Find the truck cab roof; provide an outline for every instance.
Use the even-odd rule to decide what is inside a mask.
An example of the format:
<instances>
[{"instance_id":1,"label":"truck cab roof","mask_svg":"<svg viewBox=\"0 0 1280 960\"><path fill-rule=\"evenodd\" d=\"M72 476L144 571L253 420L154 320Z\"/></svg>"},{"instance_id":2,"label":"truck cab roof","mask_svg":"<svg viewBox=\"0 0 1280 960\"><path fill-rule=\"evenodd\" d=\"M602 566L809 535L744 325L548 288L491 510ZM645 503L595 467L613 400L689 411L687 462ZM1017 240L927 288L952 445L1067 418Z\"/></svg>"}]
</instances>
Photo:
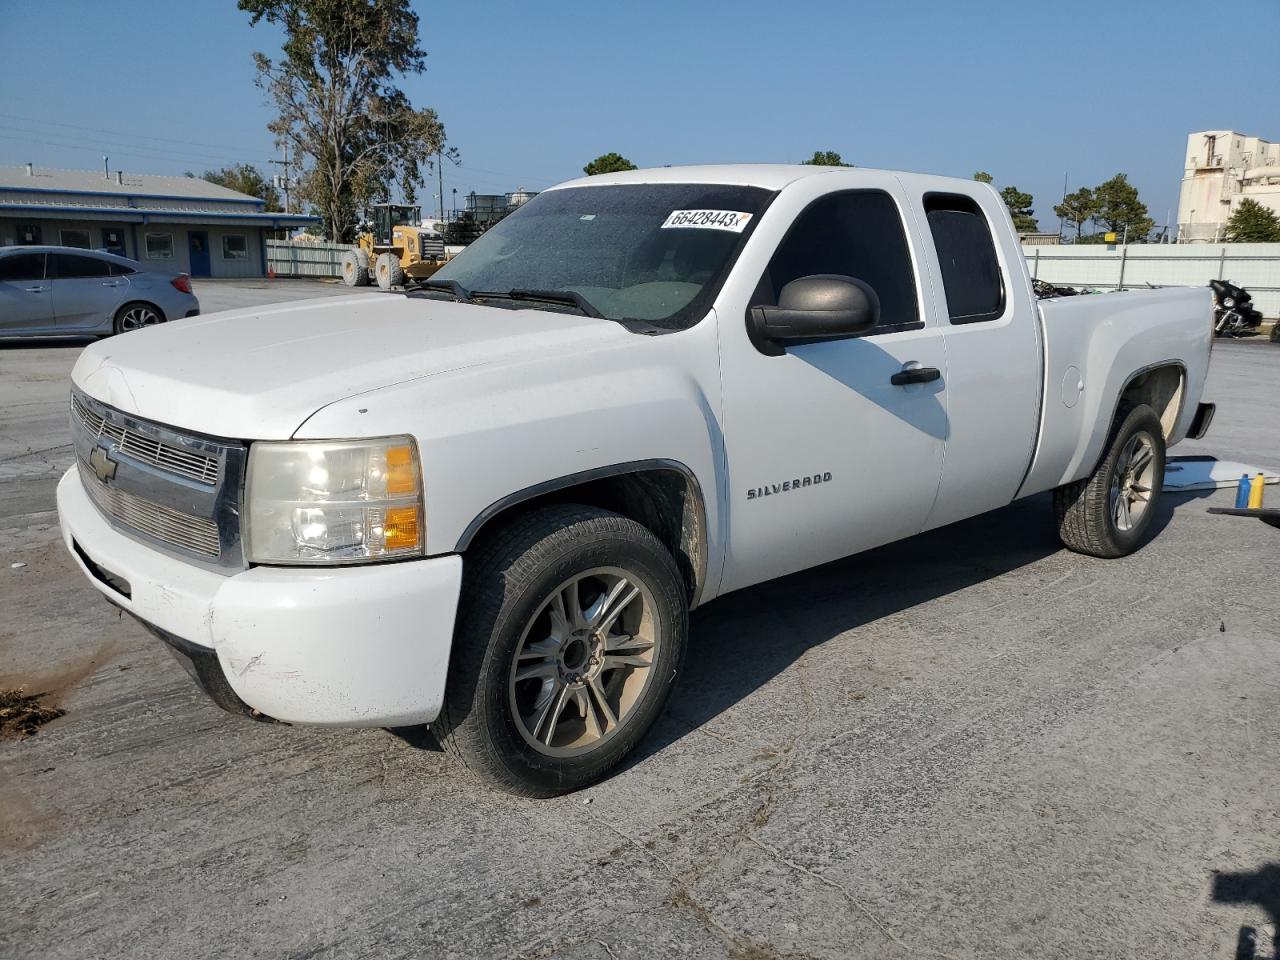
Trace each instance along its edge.
<instances>
[{"instance_id":1,"label":"truck cab roof","mask_svg":"<svg viewBox=\"0 0 1280 960\"><path fill-rule=\"evenodd\" d=\"M716 164L712 165L691 165L641 169L583 177L555 185L551 190L575 187L659 183L702 183L758 187L776 191L802 179L837 174L850 179L872 174L879 178L888 173L901 178L908 187L915 180L937 186L949 183L955 188L972 189L980 184L973 180L861 167L829 167L800 164Z\"/></svg>"}]
</instances>

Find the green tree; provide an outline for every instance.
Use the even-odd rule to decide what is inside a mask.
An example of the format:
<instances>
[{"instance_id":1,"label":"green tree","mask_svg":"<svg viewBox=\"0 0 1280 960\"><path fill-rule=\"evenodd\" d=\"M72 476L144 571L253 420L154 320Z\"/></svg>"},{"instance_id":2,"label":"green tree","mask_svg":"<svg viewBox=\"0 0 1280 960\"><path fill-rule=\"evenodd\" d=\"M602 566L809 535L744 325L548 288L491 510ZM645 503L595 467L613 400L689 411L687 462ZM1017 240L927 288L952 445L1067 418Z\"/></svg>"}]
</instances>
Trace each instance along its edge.
<instances>
[{"instance_id":1,"label":"green tree","mask_svg":"<svg viewBox=\"0 0 1280 960\"><path fill-rule=\"evenodd\" d=\"M1232 213L1226 224L1225 236L1227 240L1235 242L1280 242L1280 218L1271 210L1251 198L1244 198Z\"/></svg>"},{"instance_id":2,"label":"green tree","mask_svg":"<svg viewBox=\"0 0 1280 960\"><path fill-rule=\"evenodd\" d=\"M410 197L423 180L422 169L432 170L432 157L443 150L445 131L434 109L414 107L396 82L401 77L424 72L426 54L419 45L419 19L407 0L238 0L239 9L249 14L251 26L264 21L283 30L282 55L275 61L256 51L257 83L268 95L278 114L268 129L294 146L302 170L298 196L311 203L323 221L325 233L333 241L350 242L360 208L373 200L388 198L395 183ZM445 155L456 160L456 151L448 150Z\"/></svg>"},{"instance_id":3,"label":"green tree","mask_svg":"<svg viewBox=\"0 0 1280 960\"><path fill-rule=\"evenodd\" d=\"M1127 242L1143 242L1154 227L1154 222L1148 215L1146 205L1140 201L1137 188L1130 184L1125 174L1120 173L1096 187L1093 192L1097 205L1094 217L1109 231L1114 231L1119 237L1127 237Z\"/></svg>"},{"instance_id":4,"label":"green tree","mask_svg":"<svg viewBox=\"0 0 1280 960\"><path fill-rule=\"evenodd\" d=\"M978 171L973 174L972 180L988 184L991 184L995 181L992 175L985 171Z\"/></svg>"},{"instance_id":5,"label":"green tree","mask_svg":"<svg viewBox=\"0 0 1280 960\"><path fill-rule=\"evenodd\" d=\"M1082 227L1097 215L1099 206L1093 190L1087 187L1082 187L1074 192L1066 195L1061 203L1054 206L1053 211L1069 226L1075 226L1076 242L1082 242Z\"/></svg>"},{"instance_id":6,"label":"green tree","mask_svg":"<svg viewBox=\"0 0 1280 960\"><path fill-rule=\"evenodd\" d=\"M845 163L838 152L826 150L828 151L815 151L811 159L802 161L802 164L807 165L838 167L850 167L854 166L853 164Z\"/></svg>"},{"instance_id":7,"label":"green tree","mask_svg":"<svg viewBox=\"0 0 1280 960\"><path fill-rule=\"evenodd\" d=\"M616 152L609 152L598 157L588 163L583 169L586 174L590 176L608 173L629 171L637 169L636 165L626 158Z\"/></svg>"},{"instance_id":8,"label":"green tree","mask_svg":"<svg viewBox=\"0 0 1280 960\"><path fill-rule=\"evenodd\" d=\"M1016 229L1020 233L1038 232L1038 222L1032 209L1033 199L1031 194L1023 192L1012 186L1007 186L1000 191L1000 195L1006 205L1009 209Z\"/></svg>"},{"instance_id":9,"label":"green tree","mask_svg":"<svg viewBox=\"0 0 1280 960\"><path fill-rule=\"evenodd\" d=\"M256 166L246 163L239 163L224 167L219 170L207 170L200 178L205 180L264 201L266 211L273 212L282 210L279 193L273 182L265 176ZM196 175L188 173L192 178Z\"/></svg>"}]
</instances>

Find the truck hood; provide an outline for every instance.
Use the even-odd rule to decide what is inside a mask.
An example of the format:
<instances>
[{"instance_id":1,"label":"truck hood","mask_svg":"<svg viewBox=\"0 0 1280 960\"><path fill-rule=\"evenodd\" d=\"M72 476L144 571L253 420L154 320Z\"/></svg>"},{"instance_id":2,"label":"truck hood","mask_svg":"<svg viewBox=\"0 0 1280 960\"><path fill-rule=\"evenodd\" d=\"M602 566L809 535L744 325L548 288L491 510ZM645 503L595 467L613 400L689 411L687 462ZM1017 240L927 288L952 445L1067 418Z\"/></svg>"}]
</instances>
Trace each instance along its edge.
<instances>
[{"instance_id":1,"label":"truck hood","mask_svg":"<svg viewBox=\"0 0 1280 960\"><path fill-rule=\"evenodd\" d=\"M76 386L95 398L138 417L201 433L240 440L288 439L308 417L327 404L376 389L445 372L555 353L587 351L634 336L611 322L557 312L493 307L395 295L366 294L231 311L172 322L100 341L84 349L71 374Z\"/></svg>"}]
</instances>

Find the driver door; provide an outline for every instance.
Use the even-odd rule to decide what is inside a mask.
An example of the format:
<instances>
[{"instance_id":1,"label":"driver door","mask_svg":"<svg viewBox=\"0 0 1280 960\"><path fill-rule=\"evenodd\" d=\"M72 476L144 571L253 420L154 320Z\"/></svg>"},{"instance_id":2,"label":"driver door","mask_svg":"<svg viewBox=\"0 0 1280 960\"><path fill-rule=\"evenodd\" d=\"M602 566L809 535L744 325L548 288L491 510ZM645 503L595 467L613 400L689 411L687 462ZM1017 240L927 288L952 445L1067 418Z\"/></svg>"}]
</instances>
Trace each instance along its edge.
<instances>
[{"instance_id":1,"label":"driver door","mask_svg":"<svg viewBox=\"0 0 1280 960\"><path fill-rule=\"evenodd\" d=\"M722 368L725 402L724 427L730 489L731 532L720 593L822 563L920 532L938 493L948 430L945 350L941 332L926 313L916 264L903 223L900 187L887 177L883 189L857 189L819 195L800 211L770 259L751 303L773 303L790 280L817 274L840 274L867 282L877 293L881 306L880 323L861 337L778 347L722 334ZM894 384L894 375L916 368L929 368L930 381ZM723 317L721 325L744 323L739 317Z\"/></svg>"}]
</instances>

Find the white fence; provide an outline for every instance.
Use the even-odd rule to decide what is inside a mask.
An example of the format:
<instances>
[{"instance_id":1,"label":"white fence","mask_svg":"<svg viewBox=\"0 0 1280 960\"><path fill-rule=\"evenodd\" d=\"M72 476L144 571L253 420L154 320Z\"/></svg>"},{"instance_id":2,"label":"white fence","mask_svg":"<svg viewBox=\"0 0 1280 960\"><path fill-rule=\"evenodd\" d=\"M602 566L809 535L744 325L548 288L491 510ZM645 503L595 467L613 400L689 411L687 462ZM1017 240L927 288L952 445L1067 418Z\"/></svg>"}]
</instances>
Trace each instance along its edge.
<instances>
[{"instance_id":1,"label":"white fence","mask_svg":"<svg viewBox=\"0 0 1280 960\"><path fill-rule=\"evenodd\" d=\"M1033 277L1060 285L1104 289L1143 288L1149 284L1157 286L1204 286L1212 279L1228 280L1247 289L1264 317L1271 319L1280 316L1280 244L1255 243L1201 244L1176 245L1125 244L1111 249L1103 245L1024 246L1023 250Z\"/></svg>"},{"instance_id":2,"label":"white fence","mask_svg":"<svg viewBox=\"0 0 1280 960\"><path fill-rule=\"evenodd\" d=\"M339 277L341 273L341 256L352 247L348 245L317 242L303 242L266 240L268 268L280 277Z\"/></svg>"},{"instance_id":3,"label":"white fence","mask_svg":"<svg viewBox=\"0 0 1280 960\"><path fill-rule=\"evenodd\" d=\"M1026 246L1022 247L1033 276L1059 285L1106 289L1142 288L1149 284L1159 286L1202 286L1212 279L1228 280L1249 289L1257 306L1268 319L1280 316L1280 244L1210 244L1154 245L1141 244L1110 247L1099 245ZM267 240L268 268L281 277L340 277L341 256L351 247L340 244Z\"/></svg>"}]
</instances>

